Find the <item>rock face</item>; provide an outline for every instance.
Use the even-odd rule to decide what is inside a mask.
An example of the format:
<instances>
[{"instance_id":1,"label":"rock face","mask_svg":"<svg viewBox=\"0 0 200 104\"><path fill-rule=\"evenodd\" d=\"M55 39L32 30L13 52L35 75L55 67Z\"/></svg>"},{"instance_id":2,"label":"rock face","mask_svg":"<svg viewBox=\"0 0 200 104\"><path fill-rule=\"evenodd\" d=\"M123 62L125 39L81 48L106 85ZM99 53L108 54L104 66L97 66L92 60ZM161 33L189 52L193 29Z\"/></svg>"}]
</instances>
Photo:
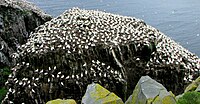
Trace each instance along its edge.
<instances>
[{"instance_id":1,"label":"rock face","mask_svg":"<svg viewBox=\"0 0 200 104\"><path fill-rule=\"evenodd\" d=\"M93 83L93 84L88 85L86 92L83 98L82 97L82 101L81 104L124 104L121 98L120 98L116 95L113 93L112 93L98 84Z\"/></svg>"},{"instance_id":2,"label":"rock face","mask_svg":"<svg viewBox=\"0 0 200 104\"><path fill-rule=\"evenodd\" d=\"M15 63L12 59L12 54L17 51L17 48L22 44L26 43L27 39L30 34L30 32L34 30L37 27L45 22L50 20L51 18L52 17L48 15L43 12L38 8L32 4L23 0L1 0L0 3L0 65L1 67L8 66L10 67L11 66Z\"/></svg>"},{"instance_id":3,"label":"rock face","mask_svg":"<svg viewBox=\"0 0 200 104\"><path fill-rule=\"evenodd\" d=\"M199 73L200 66L198 61L198 57L182 47L156 29L146 24L141 20L131 17L122 16L93 10L82 10L77 8L73 8L64 13L41 26L38 27L30 36L26 44L21 45L18 55L18 64L13 68L13 72L6 83L7 87L10 89L6 97L3 102L4 103L11 101L17 103L28 103L32 104L37 102L44 103L52 99L61 98L72 98L79 101L85 92L87 85L93 82L98 83L110 91L113 92L125 101L127 96L131 95L131 93L140 77L144 75L148 75L165 85L167 89L177 93L183 91L184 85L196 77Z\"/></svg>"},{"instance_id":4,"label":"rock face","mask_svg":"<svg viewBox=\"0 0 200 104\"><path fill-rule=\"evenodd\" d=\"M165 87L161 84L152 79L148 76L143 76L139 81L134 90L132 95L129 97L125 104L176 104L176 102L175 97L171 94L173 93L168 92Z\"/></svg>"}]
</instances>

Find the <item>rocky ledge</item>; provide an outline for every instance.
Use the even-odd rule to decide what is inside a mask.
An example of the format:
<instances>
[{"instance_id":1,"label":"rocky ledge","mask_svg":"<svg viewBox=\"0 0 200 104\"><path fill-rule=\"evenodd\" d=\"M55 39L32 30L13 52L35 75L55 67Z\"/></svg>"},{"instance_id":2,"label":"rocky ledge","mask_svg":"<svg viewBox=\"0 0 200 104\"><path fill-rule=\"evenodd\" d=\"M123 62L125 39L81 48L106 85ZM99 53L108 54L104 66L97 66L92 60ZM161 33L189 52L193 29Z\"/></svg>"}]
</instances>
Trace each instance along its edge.
<instances>
[{"instance_id":1,"label":"rocky ledge","mask_svg":"<svg viewBox=\"0 0 200 104\"><path fill-rule=\"evenodd\" d=\"M26 42L30 34L30 32L34 30L35 28L44 23L47 21L51 20L52 17L50 15L46 14L38 8L32 4L23 0L0 0L0 68L7 66L11 67L10 66L14 65L15 62L12 61L12 54L17 51L17 49L18 47Z\"/></svg>"},{"instance_id":2,"label":"rocky ledge","mask_svg":"<svg viewBox=\"0 0 200 104\"><path fill-rule=\"evenodd\" d=\"M138 81L142 75L148 75L164 85L168 89L176 94L182 92L186 84L190 82L199 75L200 66L198 57L187 50L156 29L148 25L144 22L142 20L131 17L122 16L114 14L91 10L83 10L78 8L74 8L67 11L61 15L53 19L38 27L30 36L27 42L19 47L19 52L15 54L17 65L12 68L12 74L10 74L6 85L8 87L9 91L3 102L4 103L8 103L12 102L17 103L27 103L31 104L40 103L45 103L50 100L59 98L64 99L74 99L79 103L89 84L93 83L98 83L118 96L125 102L127 98L130 95Z\"/></svg>"}]
</instances>

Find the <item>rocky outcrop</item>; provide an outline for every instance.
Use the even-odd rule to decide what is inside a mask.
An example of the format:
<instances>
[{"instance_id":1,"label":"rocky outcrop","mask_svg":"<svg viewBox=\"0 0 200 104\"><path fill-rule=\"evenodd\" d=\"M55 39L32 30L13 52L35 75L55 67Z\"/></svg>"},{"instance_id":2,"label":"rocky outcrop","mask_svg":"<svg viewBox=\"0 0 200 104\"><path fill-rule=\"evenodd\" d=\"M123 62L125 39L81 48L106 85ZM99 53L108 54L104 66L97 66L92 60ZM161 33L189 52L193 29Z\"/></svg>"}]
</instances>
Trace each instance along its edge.
<instances>
[{"instance_id":1,"label":"rocky outcrop","mask_svg":"<svg viewBox=\"0 0 200 104\"><path fill-rule=\"evenodd\" d=\"M35 103L37 102L44 103L52 99L61 98L67 99L72 98L79 102L85 92L87 85L93 83L93 82L98 83L121 98L125 101L126 97L130 95L138 81L142 75L148 75L164 85L168 89L176 93L183 91L184 85L199 75L200 66L198 61L198 57L187 50L156 29L148 25L141 20L131 17L122 16L93 10L82 10L77 8L73 8L39 27L31 34L26 44L23 44L20 48L20 52L16 55L18 56L17 65L13 68L13 72L6 83L9 90L3 103L11 101L17 103Z\"/></svg>"},{"instance_id":2,"label":"rocky outcrop","mask_svg":"<svg viewBox=\"0 0 200 104\"><path fill-rule=\"evenodd\" d=\"M132 95L129 97L125 104L176 104L175 96L170 92L168 92L166 88L161 84L152 79L148 76L143 76L138 82L138 83L135 88Z\"/></svg>"},{"instance_id":3,"label":"rocky outcrop","mask_svg":"<svg viewBox=\"0 0 200 104\"><path fill-rule=\"evenodd\" d=\"M93 84L88 85L86 92L82 99L81 104L124 104L121 98L118 97L118 96L104 88L98 84L93 83Z\"/></svg>"},{"instance_id":4,"label":"rocky outcrop","mask_svg":"<svg viewBox=\"0 0 200 104\"><path fill-rule=\"evenodd\" d=\"M32 31L37 27L47 21L51 20L51 16L48 15L43 12L38 8L32 4L23 0L1 0L0 3L0 64L1 68L5 66L11 66L15 63L12 59L12 57L13 53L17 51L19 46L25 43L26 43L31 31Z\"/></svg>"}]
</instances>

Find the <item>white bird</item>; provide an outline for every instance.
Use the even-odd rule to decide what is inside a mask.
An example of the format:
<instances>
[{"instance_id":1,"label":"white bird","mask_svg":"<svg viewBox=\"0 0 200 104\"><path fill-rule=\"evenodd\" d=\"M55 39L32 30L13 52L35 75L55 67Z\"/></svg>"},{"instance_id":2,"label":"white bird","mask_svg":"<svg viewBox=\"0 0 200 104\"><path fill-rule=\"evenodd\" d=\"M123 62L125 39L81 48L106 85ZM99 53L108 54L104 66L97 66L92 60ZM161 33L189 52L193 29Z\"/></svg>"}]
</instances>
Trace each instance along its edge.
<instances>
[{"instance_id":1,"label":"white bird","mask_svg":"<svg viewBox=\"0 0 200 104\"><path fill-rule=\"evenodd\" d=\"M86 66L88 64L84 63L83 66Z\"/></svg>"},{"instance_id":2,"label":"white bird","mask_svg":"<svg viewBox=\"0 0 200 104\"><path fill-rule=\"evenodd\" d=\"M85 75L87 75L87 70L85 70Z\"/></svg>"},{"instance_id":3,"label":"white bird","mask_svg":"<svg viewBox=\"0 0 200 104\"><path fill-rule=\"evenodd\" d=\"M37 86L37 84L35 83L33 83L36 88Z\"/></svg>"},{"instance_id":4,"label":"white bird","mask_svg":"<svg viewBox=\"0 0 200 104\"><path fill-rule=\"evenodd\" d=\"M65 83L61 82L61 85L64 86L64 84Z\"/></svg>"},{"instance_id":5,"label":"white bird","mask_svg":"<svg viewBox=\"0 0 200 104\"><path fill-rule=\"evenodd\" d=\"M110 69L110 66L108 66L107 69Z\"/></svg>"},{"instance_id":6,"label":"white bird","mask_svg":"<svg viewBox=\"0 0 200 104\"><path fill-rule=\"evenodd\" d=\"M106 74L105 72L103 76L106 78Z\"/></svg>"},{"instance_id":7,"label":"white bird","mask_svg":"<svg viewBox=\"0 0 200 104\"><path fill-rule=\"evenodd\" d=\"M100 61L98 59L97 62L98 66L100 63Z\"/></svg>"},{"instance_id":8,"label":"white bird","mask_svg":"<svg viewBox=\"0 0 200 104\"><path fill-rule=\"evenodd\" d=\"M83 77L83 73L81 73L81 77Z\"/></svg>"},{"instance_id":9,"label":"white bird","mask_svg":"<svg viewBox=\"0 0 200 104\"><path fill-rule=\"evenodd\" d=\"M12 89L10 87L8 91L11 92L12 92Z\"/></svg>"},{"instance_id":10,"label":"white bird","mask_svg":"<svg viewBox=\"0 0 200 104\"><path fill-rule=\"evenodd\" d=\"M34 93L35 93L35 90L34 89L30 90Z\"/></svg>"},{"instance_id":11,"label":"white bird","mask_svg":"<svg viewBox=\"0 0 200 104\"><path fill-rule=\"evenodd\" d=\"M38 69L36 69L35 72L38 72Z\"/></svg>"},{"instance_id":12,"label":"white bird","mask_svg":"<svg viewBox=\"0 0 200 104\"><path fill-rule=\"evenodd\" d=\"M68 76L64 79L69 79L69 76Z\"/></svg>"},{"instance_id":13,"label":"white bird","mask_svg":"<svg viewBox=\"0 0 200 104\"><path fill-rule=\"evenodd\" d=\"M62 72L58 72L58 75L62 74L60 73Z\"/></svg>"},{"instance_id":14,"label":"white bird","mask_svg":"<svg viewBox=\"0 0 200 104\"><path fill-rule=\"evenodd\" d=\"M62 75L61 78L64 78L64 75Z\"/></svg>"},{"instance_id":15,"label":"white bird","mask_svg":"<svg viewBox=\"0 0 200 104\"><path fill-rule=\"evenodd\" d=\"M48 82L50 82L50 78L48 78Z\"/></svg>"},{"instance_id":16,"label":"white bird","mask_svg":"<svg viewBox=\"0 0 200 104\"><path fill-rule=\"evenodd\" d=\"M19 83L19 85L22 85L23 84L21 80Z\"/></svg>"},{"instance_id":17,"label":"white bird","mask_svg":"<svg viewBox=\"0 0 200 104\"><path fill-rule=\"evenodd\" d=\"M43 73L43 68L40 72L40 74Z\"/></svg>"}]
</instances>

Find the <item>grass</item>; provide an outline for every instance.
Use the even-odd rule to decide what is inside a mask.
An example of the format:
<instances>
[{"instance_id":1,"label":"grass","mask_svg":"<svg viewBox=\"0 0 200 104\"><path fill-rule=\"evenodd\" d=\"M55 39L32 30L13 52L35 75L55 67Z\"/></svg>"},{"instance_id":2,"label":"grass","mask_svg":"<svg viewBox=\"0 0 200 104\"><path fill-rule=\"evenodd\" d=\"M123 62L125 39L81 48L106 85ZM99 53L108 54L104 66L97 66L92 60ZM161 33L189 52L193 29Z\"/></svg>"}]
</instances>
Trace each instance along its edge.
<instances>
[{"instance_id":1,"label":"grass","mask_svg":"<svg viewBox=\"0 0 200 104\"><path fill-rule=\"evenodd\" d=\"M186 92L182 97L178 99L177 104L200 104L200 92L196 92L192 91L194 92Z\"/></svg>"}]
</instances>

